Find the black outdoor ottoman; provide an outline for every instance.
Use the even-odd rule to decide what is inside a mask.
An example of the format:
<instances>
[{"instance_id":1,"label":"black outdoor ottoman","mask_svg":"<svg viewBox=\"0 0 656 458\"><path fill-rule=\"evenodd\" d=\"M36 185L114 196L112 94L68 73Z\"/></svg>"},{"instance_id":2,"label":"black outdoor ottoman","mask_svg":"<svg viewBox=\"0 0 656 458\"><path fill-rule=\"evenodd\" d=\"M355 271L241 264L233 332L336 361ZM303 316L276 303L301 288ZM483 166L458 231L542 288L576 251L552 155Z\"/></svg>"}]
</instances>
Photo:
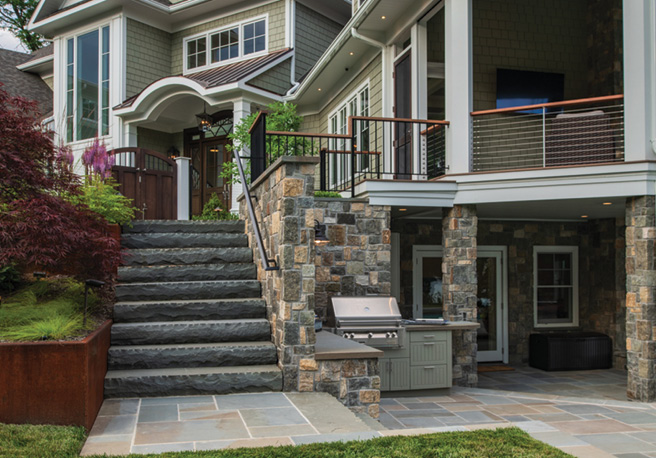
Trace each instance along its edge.
<instances>
[{"instance_id":1,"label":"black outdoor ottoman","mask_svg":"<svg viewBox=\"0 0 656 458\"><path fill-rule=\"evenodd\" d=\"M607 369L612 367L612 342L609 336L601 333L591 332L574 332L570 333L555 333L531 334L529 342L529 366L549 371Z\"/></svg>"}]
</instances>

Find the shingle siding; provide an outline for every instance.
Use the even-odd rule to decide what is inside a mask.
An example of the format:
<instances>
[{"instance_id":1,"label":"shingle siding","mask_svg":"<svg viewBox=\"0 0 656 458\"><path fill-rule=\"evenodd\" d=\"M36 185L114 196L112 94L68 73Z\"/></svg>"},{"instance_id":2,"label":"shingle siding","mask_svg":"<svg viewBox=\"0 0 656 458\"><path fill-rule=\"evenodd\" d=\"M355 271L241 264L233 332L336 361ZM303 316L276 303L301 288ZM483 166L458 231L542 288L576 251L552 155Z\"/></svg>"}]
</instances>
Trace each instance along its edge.
<instances>
[{"instance_id":1,"label":"shingle siding","mask_svg":"<svg viewBox=\"0 0 656 458\"><path fill-rule=\"evenodd\" d=\"M174 145L181 153L183 150L183 136L182 132L172 134L155 130L142 127L137 127L137 147L144 148L156 151L166 155L169 149Z\"/></svg>"},{"instance_id":2,"label":"shingle siding","mask_svg":"<svg viewBox=\"0 0 656 458\"><path fill-rule=\"evenodd\" d=\"M253 79L248 82L248 84L283 96L291 87L290 77L291 69L291 60L289 59L282 63Z\"/></svg>"},{"instance_id":3,"label":"shingle siding","mask_svg":"<svg viewBox=\"0 0 656 458\"><path fill-rule=\"evenodd\" d=\"M295 80L299 79L308 72L332 42L342 28L339 24L301 4L297 3L296 8L296 35L295 39L296 59L296 63Z\"/></svg>"},{"instance_id":4,"label":"shingle siding","mask_svg":"<svg viewBox=\"0 0 656 458\"><path fill-rule=\"evenodd\" d=\"M126 71L126 96L129 97L138 93L155 80L171 75L171 34L129 18L127 24Z\"/></svg>"},{"instance_id":5,"label":"shingle siding","mask_svg":"<svg viewBox=\"0 0 656 458\"><path fill-rule=\"evenodd\" d=\"M177 32L172 36L171 47L171 74L181 74L183 71L183 42L184 38L198 34L207 31L220 28L232 24L268 14L268 51L270 52L279 50L285 47L285 2L281 0L256 8L247 11L218 18L196 26Z\"/></svg>"}]
</instances>

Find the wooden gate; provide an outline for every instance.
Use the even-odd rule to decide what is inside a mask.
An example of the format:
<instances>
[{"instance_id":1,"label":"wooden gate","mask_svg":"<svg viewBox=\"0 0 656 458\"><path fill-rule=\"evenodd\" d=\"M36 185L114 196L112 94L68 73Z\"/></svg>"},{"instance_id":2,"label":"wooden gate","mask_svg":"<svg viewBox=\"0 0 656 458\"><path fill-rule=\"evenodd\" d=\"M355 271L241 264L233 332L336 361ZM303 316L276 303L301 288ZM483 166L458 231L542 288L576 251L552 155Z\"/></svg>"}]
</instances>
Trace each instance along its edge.
<instances>
[{"instance_id":1,"label":"wooden gate","mask_svg":"<svg viewBox=\"0 0 656 458\"><path fill-rule=\"evenodd\" d=\"M119 148L108 152L115 157L115 162L112 168L112 175L119 184L119 190L124 196L133 199L135 207L139 210L137 219L148 219L173 220L177 219L177 181L176 164L174 160L160 153L143 148Z\"/></svg>"}]
</instances>

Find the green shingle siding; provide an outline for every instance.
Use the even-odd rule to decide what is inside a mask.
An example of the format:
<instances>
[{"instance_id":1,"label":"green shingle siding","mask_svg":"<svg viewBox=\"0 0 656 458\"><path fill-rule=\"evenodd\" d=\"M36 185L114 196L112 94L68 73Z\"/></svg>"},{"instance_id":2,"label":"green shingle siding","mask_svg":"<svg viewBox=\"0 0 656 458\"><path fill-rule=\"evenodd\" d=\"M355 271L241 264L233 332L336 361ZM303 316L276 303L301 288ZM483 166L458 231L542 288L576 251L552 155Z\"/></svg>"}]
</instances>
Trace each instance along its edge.
<instances>
[{"instance_id":1,"label":"green shingle siding","mask_svg":"<svg viewBox=\"0 0 656 458\"><path fill-rule=\"evenodd\" d=\"M248 84L277 94L284 95L291 87L290 77L291 67L291 60L289 59L284 62L249 81Z\"/></svg>"},{"instance_id":2,"label":"green shingle siding","mask_svg":"<svg viewBox=\"0 0 656 458\"><path fill-rule=\"evenodd\" d=\"M154 81L163 77L170 76L171 62L170 54L171 50L171 41L170 34L132 19L127 19L126 73L126 96L129 97L138 93Z\"/></svg>"},{"instance_id":3,"label":"green shingle siding","mask_svg":"<svg viewBox=\"0 0 656 458\"><path fill-rule=\"evenodd\" d=\"M183 71L183 42L184 38L210 30L216 29L236 23L268 14L268 52L279 50L285 47L285 1L277 1L272 3L240 13L227 16L212 20L200 25L189 28L173 34L171 45L172 54L171 65L171 74L181 74Z\"/></svg>"},{"instance_id":4,"label":"green shingle siding","mask_svg":"<svg viewBox=\"0 0 656 458\"><path fill-rule=\"evenodd\" d=\"M183 133L181 132L172 134L155 130L142 127L137 127L137 147L149 149L166 155L168 151L174 145L181 153L183 150Z\"/></svg>"},{"instance_id":5,"label":"green shingle siding","mask_svg":"<svg viewBox=\"0 0 656 458\"><path fill-rule=\"evenodd\" d=\"M321 56L332 42L342 28L339 24L333 21L303 5L296 3L296 67L295 78L297 80L307 73Z\"/></svg>"}]
</instances>

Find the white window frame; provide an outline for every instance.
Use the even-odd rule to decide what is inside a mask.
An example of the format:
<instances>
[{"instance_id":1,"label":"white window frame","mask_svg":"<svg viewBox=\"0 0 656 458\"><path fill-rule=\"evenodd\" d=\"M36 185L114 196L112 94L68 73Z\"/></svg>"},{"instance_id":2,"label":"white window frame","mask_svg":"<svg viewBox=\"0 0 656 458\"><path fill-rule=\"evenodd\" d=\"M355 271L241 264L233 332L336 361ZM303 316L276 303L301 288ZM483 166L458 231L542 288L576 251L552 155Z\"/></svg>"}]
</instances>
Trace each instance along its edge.
<instances>
[{"instance_id":1,"label":"white window frame","mask_svg":"<svg viewBox=\"0 0 656 458\"><path fill-rule=\"evenodd\" d=\"M234 63L264 55L269 52L269 40L270 36L269 29L269 15L266 14L223 26L183 38L183 74L193 73ZM223 32L228 31L235 28L239 28L239 37L238 44L239 54L236 58L231 58L213 63L211 61L211 36ZM265 28L265 46L264 50L255 52L248 54L244 54L244 43L243 32L244 26L261 21L264 20ZM187 42L195 40L205 37L206 43L206 54L205 65L191 68L188 67L188 53Z\"/></svg>"},{"instance_id":2,"label":"white window frame","mask_svg":"<svg viewBox=\"0 0 656 458\"><path fill-rule=\"evenodd\" d=\"M533 302L534 328L564 328L579 327L579 251L578 246L534 246L533 251ZM572 320L568 323L563 322L555 323L538 323L538 287L538 253L553 253L568 254L571 256L572 310ZM557 286L560 288L564 286Z\"/></svg>"},{"instance_id":3,"label":"white window frame","mask_svg":"<svg viewBox=\"0 0 656 458\"><path fill-rule=\"evenodd\" d=\"M110 22L102 22L64 37L61 42L62 56L61 55L62 81L63 130L61 137L66 145L72 145L91 142L94 138L105 139L111 136L112 124L112 94L116 87L113 83L114 76L112 54L118 51L114 47L113 28ZM96 136L78 140L77 135L78 129L77 102L76 98L78 87L77 75L78 63L77 59L78 45L78 38L98 30L98 45L99 49L98 70L98 125ZM71 39L73 43L73 107L72 111L73 125L72 140L68 140L68 60L68 44ZM106 26L108 30L109 49L108 53L108 72L109 102L107 107L102 105L102 89L104 80L102 78L102 65L104 52L102 48L103 42L103 30ZM108 113L108 134L102 134L103 123L103 113L106 108Z\"/></svg>"},{"instance_id":4,"label":"white window frame","mask_svg":"<svg viewBox=\"0 0 656 458\"><path fill-rule=\"evenodd\" d=\"M369 117L371 110L371 100L370 79L367 79L353 91L343 98L339 105L328 114L328 132L331 134L340 134L345 135L349 132L348 118L351 116L361 116L363 111L361 95L366 90L368 98L366 110ZM329 183L332 185L342 184L344 180L348 179L350 174L350 158L344 165L343 163L346 159L344 155L337 156L332 154L328 159L329 163ZM346 141L338 139L331 139L329 143L329 149L334 150L345 150ZM340 126L340 114L343 118L346 113L344 126ZM359 141L359 133L355 133L356 145ZM354 104L358 113L352 114L353 104ZM347 174L343 176L342 170Z\"/></svg>"}]
</instances>

